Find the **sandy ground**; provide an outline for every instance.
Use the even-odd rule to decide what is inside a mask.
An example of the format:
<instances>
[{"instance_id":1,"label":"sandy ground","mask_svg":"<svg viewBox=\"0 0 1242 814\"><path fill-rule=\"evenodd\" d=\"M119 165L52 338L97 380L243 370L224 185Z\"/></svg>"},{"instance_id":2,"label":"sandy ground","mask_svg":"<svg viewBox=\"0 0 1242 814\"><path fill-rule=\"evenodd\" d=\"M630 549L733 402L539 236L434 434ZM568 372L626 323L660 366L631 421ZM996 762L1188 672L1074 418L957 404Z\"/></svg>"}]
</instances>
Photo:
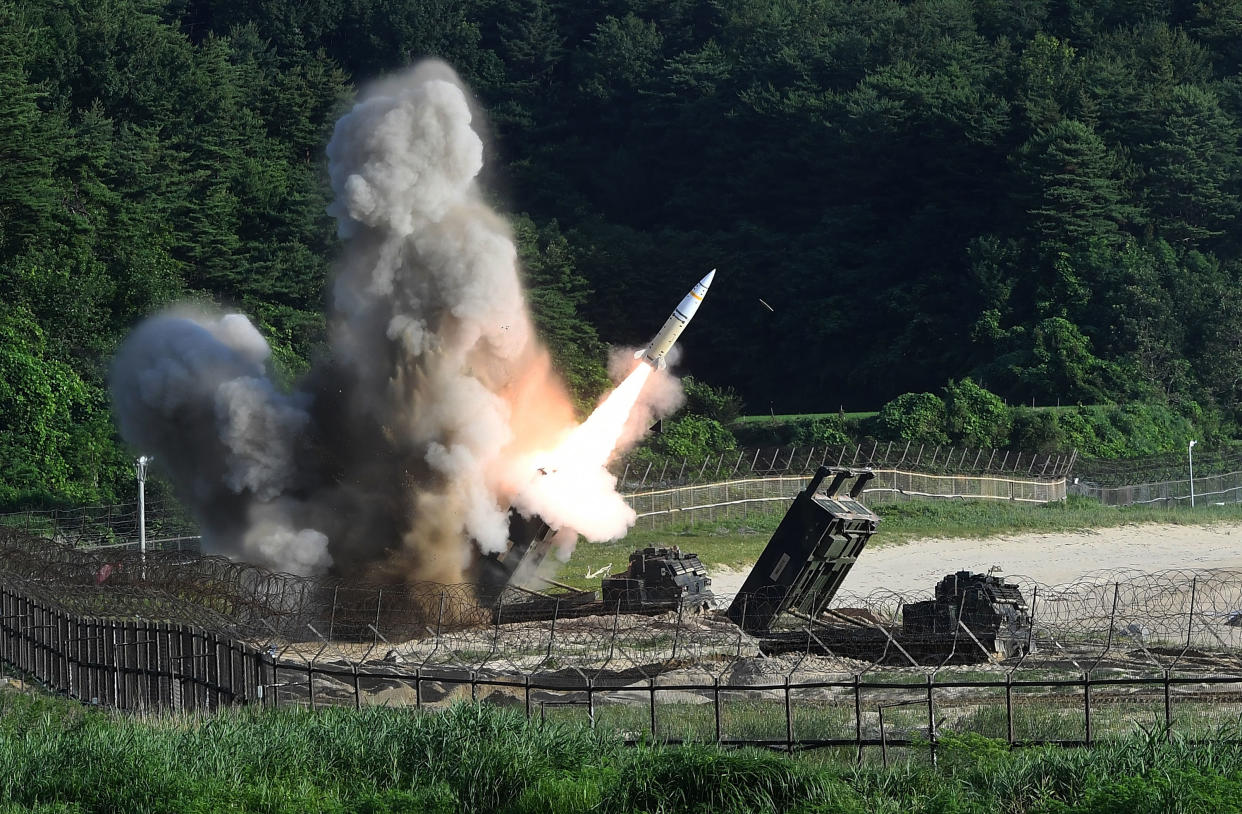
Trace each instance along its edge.
<instances>
[{"instance_id":1,"label":"sandy ground","mask_svg":"<svg viewBox=\"0 0 1242 814\"><path fill-rule=\"evenodd\" d=\"M924 539L865 550L844 582L842 591L863 595L878 589L929 591L944 575L959 570L983 572L997 565L1005 575L1023 575L1043 584L1059 585L1073 582L1092 571L1131 568L1146 572L1181 569L1242 568L1242 524L1218 524L1201 526L1145 524L1065 533L1034 533L978 539ZM736 594L748 571L712 570L712 591L721 596Z\"/></svg>"}]
</instances>

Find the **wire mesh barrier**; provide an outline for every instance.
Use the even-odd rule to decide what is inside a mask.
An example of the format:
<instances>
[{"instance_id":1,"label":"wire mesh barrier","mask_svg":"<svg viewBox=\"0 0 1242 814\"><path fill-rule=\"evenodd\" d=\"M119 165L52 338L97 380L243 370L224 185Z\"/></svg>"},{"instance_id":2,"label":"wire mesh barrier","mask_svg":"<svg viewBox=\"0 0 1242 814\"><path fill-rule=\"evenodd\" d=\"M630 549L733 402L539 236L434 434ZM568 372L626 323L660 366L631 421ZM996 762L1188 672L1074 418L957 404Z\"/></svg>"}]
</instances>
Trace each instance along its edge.
<instances>
[{"instance_id":1,"label":"wire mesh barrier","mask_svg":"<svg viewBox=\"0 0 1242 814\"><path fill-rule=\"evenodd\" d=\"M821 619L789 618L763 637L749 636L717 610L693 613L690 608L645 615L549 595L546 618L533 619L515 604L480 609L468 585L361 586L287 576L208 557L115 550L84 552L9 532L0 536L0 655L7 664L76 699L128 709L208 710L231 704L330 706L404 705L431 710L461 698L521 707L532 717L578 720L621 733L627 740L692 741L762 745L789 750L828 746L878 750L885 760L904 749L932 747L946 732L973 732L1018 744L1099 742L1153 726L1186 738L1204 737L1242 710L1242 571L1113 572L1092 574L1071 585L1052 587L1009 576L1028 602L1032 624L1016 633L1019 646L1004 659L980 632L963 623L931 633L912 628L903 610L929 593L840 594Z\"/></svg>"},{"instance_id":2,"label":"wire mesh barrier","mask_svg":"<svg viewBox=\"0 0 1242 814\"><path fill-rule=\"evenodd\" d=\"M1101 486L1111 487L1181 481L1185 485L1189 476L1191 448L1183 447L1178 450L1154 455L1115 459L1077 457L1073 472L1080 480ZM1225 475L1242 471L1242 447L1198 444L1193 449L1193 465L1196 481L1196 494L1199 490L1197 483L1201 476Z\"/></svg>"},{"instance_id":3,"label":"wire mesh barrier","mask_svg":"<svg viewBox=\"0 0 1242 814\"><path fill-rule=\"evenodd\" d=\"M1064 481L1075 459L1075 453L1037 454L1000 450L929 446L894 441L836 447L789 447L736 450L703 460L669 459L641 462L621 460L612 467L618 478L618 488L648 527L659 527L662 523L744 516L751 511L770 512L772 502L789 500L800 488L797 484L821 465L867 467L877 470L877 477L869 486L866 497L875 501L926 498L960 497L1043 502L1065 498ZM172 498L147 500L141 514L137 503L0 513L0 528L11 528L81 548L139 548L140 515L145 522L148 550L199 551L200 533L188 510ZM702 488L677 490L690 485Z\"/></svg>"},{"instance_id":4,"label":"wire mesh barrier","mask_svg":"<svg viewBox=\"0 0 1242 814\"><path fill-rule=\"evenodd\" d=\"M122 504L28 511L0 514L0 528L16 529L29 534L41 536L78 547L139 547L140 506L136 501ZM199 537L197 526L183 506L172 500L147 500L142 514L145 520L147 540L149 548L175 550L197 550Z\"/></svg>"},{"instance_id":5,"label":"wire mesh barrier","mask_svg":"<svg viewBox=\"0 0 1242 814\"><path fill-rule=\"evenodd\" d=\"M656 528L670 525L743 518L755 514L772 514L774 503L787 504L806 484L806 476L775 476L675 487L628 494L624 498L637 513L639 527ZM981 475L941 475L895 470L875 470L875 476L864 489L860 498L868 505L902 500L934 498L960 498L1045 503L1066 498L1067 481L1064 476L1053 479L1034 479Z\"/></svg>"},{"instance_id":6,"label":"wire mesh barrier","mask_svg":"<svg viewBox=\"0 0 1242 814\"><path fill-rule=\"evenodd\" d=\"M1107 505L1129 505L1138 504L1171 506L1191 504L1191 482L1188 473L1183 478L1156 482L1109 486L1081 477L1068 486L1069 493L1093 498ZM1194 501L1198 504L1215 504L1236 503L1242 501L1242 470L1223 473L1203 475L1196 472L1193 484Z\"/></svg>"},{"instance_id":7,"label":"wire mesh barrier","mask_svg":"<svg viewBox=\"0 0 1242 814\"><path fill-rule=\"evenodd\" d=\"M737 449L699 459L670 458L658 459L628 457L617 460L610 468L618 477L618 488L626 493L685 485L769 477L809 475L821 466L865 468L931 474L1008 476L1024 480L1064 478L1073 468L1076 452L1042 454L1007 450L924 445L907 442L875 442L825 447L776 447Z\"/></svg>"}]
</instances>

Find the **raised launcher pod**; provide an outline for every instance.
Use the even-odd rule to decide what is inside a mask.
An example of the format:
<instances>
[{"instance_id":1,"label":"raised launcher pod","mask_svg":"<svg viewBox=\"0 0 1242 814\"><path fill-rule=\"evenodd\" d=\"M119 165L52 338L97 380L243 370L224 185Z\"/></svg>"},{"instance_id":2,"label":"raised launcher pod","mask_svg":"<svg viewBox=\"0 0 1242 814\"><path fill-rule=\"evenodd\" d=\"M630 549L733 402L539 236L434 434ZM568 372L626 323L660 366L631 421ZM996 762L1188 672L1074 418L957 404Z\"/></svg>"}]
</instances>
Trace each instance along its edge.
<instances>
[{"instance_id":1,"label":"raised launcher pod","mask_svg":"<svg viewBox=\"0 0 1242 814\"><path fill-rule=\"evenodd\" d=\"M1016 584L1006 582L996 576L960 571L944 577L936 586L934 600L911 603L903 606L902 639L909 646L925 640L958 636L960 623L980 645L1001 657L1018 656L1029 651L1031 639L1031 620L1025 600Z\"/></svg>"},{"instance_id":2,"label":"raised launcher pod","mask_svg":"<svg viewBox=\"0 0 1242 814\"><path fill-rule=\"evenodd\" d=\"M556 533L538 514L528 518L512 507L508 513L509 528L508 539L509 545L505 552L481 556L477 564L477 593L480 603L486 606L495 605L516 574L533 575L546 557Z\"/></svg>"},{"instance_id":3,"label":"raised launcher pod","mask_svg":"<svg viewBox=\"0 0 1242 814\"><path fill-rule=\"evenodd\" d=\"M875 474L870 470L820 467L807 487L795 499L727 611L727 616L749 634L766 633L780 614L793 611L815 619L826 609L876 528L879 518L857 500L865 485ZM855 479L846 496L838 496L838 492L851 477ZM831 474L832 479L822 495L816 494L820 485Z\"/></svg>"},{"instance_id":4,"label":"raised launcher pod","mask_svg":"<svg viewBox=\"0 0 1242 814\"><path fill-rule=\"evenodd\" d=\"M604 611L617 610L621 612L641 612L665 608L670 609L685 608L705 611L714 598L705 567L696 554L684 553L677 547L648 547L631 553L627 570L621 575L604 579L601 584Z\"/></svg>"}]
</instances>

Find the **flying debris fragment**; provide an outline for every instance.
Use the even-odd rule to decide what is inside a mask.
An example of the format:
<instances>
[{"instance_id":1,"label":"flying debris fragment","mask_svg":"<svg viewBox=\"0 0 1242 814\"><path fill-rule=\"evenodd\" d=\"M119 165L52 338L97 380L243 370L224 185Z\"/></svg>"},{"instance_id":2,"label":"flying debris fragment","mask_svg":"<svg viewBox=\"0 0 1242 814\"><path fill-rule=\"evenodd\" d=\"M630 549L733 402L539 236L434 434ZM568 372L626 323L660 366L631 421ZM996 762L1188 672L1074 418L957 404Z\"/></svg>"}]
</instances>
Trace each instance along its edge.
<instances>
[{"instance_id":1,"label":"flying debris fragment","mask_svg":"<svg viewBox=\"0 0 1242 814\"><path fill-rule=\"evenodd\" d=\"M635 359L641 359L657 369L664 369L667 365L665 357L696 313L712 282L716 270L713 269L695 285L674 310L661 329L647 347L635 353Z\"/></svg>"}]
</instances>

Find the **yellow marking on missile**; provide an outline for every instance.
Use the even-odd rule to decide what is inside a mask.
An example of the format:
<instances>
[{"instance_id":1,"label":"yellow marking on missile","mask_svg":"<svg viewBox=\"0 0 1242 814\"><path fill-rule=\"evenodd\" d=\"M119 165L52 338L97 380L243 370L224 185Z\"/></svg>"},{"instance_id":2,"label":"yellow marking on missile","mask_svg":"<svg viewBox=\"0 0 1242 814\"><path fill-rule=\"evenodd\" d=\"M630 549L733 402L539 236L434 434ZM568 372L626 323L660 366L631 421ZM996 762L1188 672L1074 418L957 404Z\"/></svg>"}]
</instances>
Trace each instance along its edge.
<instances>
[{"instance_id":1,"label":"yellow marking on missile","mask_svg":"<svg viewBox=\"0 0 1242 814\"><path fill-rule=\"evenodd\" d=\"M696 300L702 302L703 296L697 294L692 290L689 295Z\"/></svg>"}]
</instances>

